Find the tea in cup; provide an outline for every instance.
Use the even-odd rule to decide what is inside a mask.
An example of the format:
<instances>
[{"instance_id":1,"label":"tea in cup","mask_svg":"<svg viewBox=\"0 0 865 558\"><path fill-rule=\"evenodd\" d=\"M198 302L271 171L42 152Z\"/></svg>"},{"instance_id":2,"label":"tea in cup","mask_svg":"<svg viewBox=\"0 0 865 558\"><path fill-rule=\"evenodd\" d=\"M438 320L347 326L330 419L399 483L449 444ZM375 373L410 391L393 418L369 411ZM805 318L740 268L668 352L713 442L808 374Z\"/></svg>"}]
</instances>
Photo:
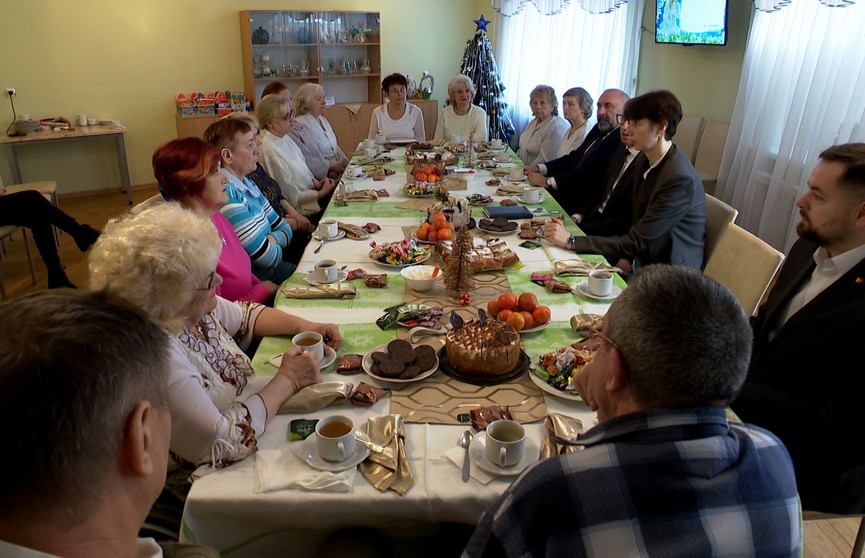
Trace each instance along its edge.
<instances>
[{"instance_id":1,"label":"tea in cup","mask_svg":"<svg viewBox=\"0 0 865 558\"><path fill-rule=\"evenodd\" d=\"M533 186L524 187L522 197L523 201L527 203L535 203L539 202L540 198L540 189Z\"/></svg>"},{"instance_id":2,"label":"tea in cup","mask_svg":"<svg viewBox=\"0 0 865 558\"><path fill-rule=\"evenodd\" d=\"M511 420L495 420L487 426L484 454L487 461L499 467L510 467L518 464L522 460L525 446L525 430L518 422Z\"/></svg>"},{"instance_id":3,"label":"tea in cup","mask_svg":"<svg viewBox=\"0 0 865 558\"><path fill-rule=\"evenodd\" d=\"M328 220L322 220L319 224L318 228L318 232L319 236L323 239L331 239L336 237L339 233L338 222L335 220L330 219Z\"/></svg>"},{"instance_id":4,"label":"tea in cup","mask_svg":"<svg viewBox=\"0 0 865 558\"><path fill-rule=\"evenodd\" d=\"M325 461L338 462L344 461L352 456L356 450L355 432L353 422L350 418L338 414L319 420L315 427L316 449L318 456Z\"/></svg>"},{"instance_id":5,"label":"tea in cup","mask_svg":"<svg viewBox=\"0 0 865 558\"><path fill-rule=\"evenodd\" d=\"M296 346L299 346L304 353L308 352L312 354L316 361L320 363L324 357L324 341L322 335L313 331L297 333L292 339L292 343Z\"/></svg>"},{"instance_id":6,"label":"tea in cup","mask_svg":"<svg viewBox=\"0 0 865 558\"><path fill-rule=\"evenodd\" d=\"M602 297L609 296L612 290L613 276L611 272L603 270L594 270L589 273L589 275L587 288L589 293L595 296Z\"/></svg>"},{"instance_id":7,"label":"tea in cup","mask_svg":"<svg viewBox=\"0 0 865 558\"><path fill-rule=\"evenodd\" d=\"M329 284L337 281L339 272L336 261L331 259L322 259L315 262L313 273L314 279L321 284Z\"/></svg>"},{"instance_id":8,"label":"tea in cup","mask_svg":"<svg viewBox=\"0 0 865 558\"><path fill-rule=\"evenodd\" d=\"M501 151L495 155L495 161L505 163L510 162L511 159L509 154L505 151Z\"/></svg>"}]
</instances>

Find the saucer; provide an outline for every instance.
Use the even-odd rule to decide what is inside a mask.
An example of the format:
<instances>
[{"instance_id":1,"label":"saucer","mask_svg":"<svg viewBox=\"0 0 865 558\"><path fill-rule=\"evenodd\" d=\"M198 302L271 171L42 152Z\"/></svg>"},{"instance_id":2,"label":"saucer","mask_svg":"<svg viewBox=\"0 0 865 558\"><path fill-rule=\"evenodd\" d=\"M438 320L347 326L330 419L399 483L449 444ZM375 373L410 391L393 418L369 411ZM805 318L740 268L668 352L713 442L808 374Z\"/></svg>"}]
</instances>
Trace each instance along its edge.
<instances>
[{"instance_id":1,"label":"saucer","mask_svg":"<svg viewBox=\"0 0 865 558\"><path fill-rule=\"evenodd\" d=\"M330 283L321 283L314 278L314 270L310 270L304 278L304 281L313 286L332 285L345 281L347 278L347 271L343 270L340 270L337 280Z\"/></svg>"},{"instance_id":2,"label":"saucer","mask_svg":"<svg viewBox=\"0 0 865 558\"><path fill-rule=\"evenodd\" d=\"M288 444L294 454L311 467L322 471L335 472L340 472L355 467L365 460L371 450L365 445L359 442L357 443L355 452L344 461L336 462L327 461L322 459L317 455L315 433L304 440ZM359 440L370 442L370 438L360 430L356 430L355 435Z\"/></svg>"},{"instance_id":3,"label":"saucer","mask_svg":"<svg viewBox=\"0 0 865 558\"><path fill-rule=\"evenodd\" d=\"M536 205L544 202L546 198L546 197L542 195L537 201L531 202L524 200L522 196L516 196L516 200L521 203L527 205Z\"/></svg>"},{"instance_id":4,"label":"saucer","mask_svg":"<svg viewBox=\"0 0 865 558\"><path fill-rule=\"evenodd\" d=\"M587 282L582 282L577 285L577 289L580 295L596 300L606 300L613 299L620 295L622 291L620 288L613 284L610 294L602 297L592 294L588 290L588 286Z\"/></svg>"},{"instance_id":5,"label":"saucer","mask_svg":"<svg viewBox=\"0 0 865 558\"><path fill-rule=\"evenodd\" d=\"M325 355L321 362L319 364L320 370L324 370L330 366L336 361L337 355L337 351L329 346L325 345L324 349ZM269 363L278 369L282 361L282 354L279 354L269 359Z\"/></svg>"},{"instance_id":6,"label":"saucer","mask_svg":"<svg viewBox=\"0 0 865 558\"><path fill-rule=\"evenodd\" d=\"M539 451L539 445L526 437L523 456L520 462L515 465L507 467L500 467L488 461L484 455L486 443L486 432L482 431L475 435L470 443L469 452L470 457L475 464L481 469L488 473L499 476L515 476L520 474L527 467L531 464L538 461Z\"/></svg>"},{"instance_id":7,"label":"saucer","mask_svg":"<svg viewBox=\"0 0 865 558\"><path fill-rule=\"evenodd\" d=\"M311 234L314 240L320 241L324 240L325 241L334 241L346 237L346 231L340 229L336 235L332 237L324 238L316 231Z\"/></svg>"}]
</instances>

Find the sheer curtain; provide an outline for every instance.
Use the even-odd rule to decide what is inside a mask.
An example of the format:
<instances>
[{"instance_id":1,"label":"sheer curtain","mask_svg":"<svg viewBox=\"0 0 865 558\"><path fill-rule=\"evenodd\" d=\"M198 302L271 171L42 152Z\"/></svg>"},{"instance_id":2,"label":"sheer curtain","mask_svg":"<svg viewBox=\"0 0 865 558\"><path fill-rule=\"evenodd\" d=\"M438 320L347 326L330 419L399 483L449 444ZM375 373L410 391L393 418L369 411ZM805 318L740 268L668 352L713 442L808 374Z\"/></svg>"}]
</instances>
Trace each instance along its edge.
<instances>
[{"instance_id":1,"label":"sheer curtain","mask_svg":"<svg viewBox=\"0 0 865 558\"><path fill-rule=\"evenodd\" d=\"M497 61L505 88L505 96L511 110L517 138L531 118L528 95L537 84L547 84L554 88L561 104L561 95L569 88L579 86L585 88L595 100L606 88L619 88L633 95L635 86L644 0L630 0L613 11L602 14L588 13L577 0L565 5L560 13L553 16L542 15L534 3L527 4L520 12L509 17L496 16L494 24Z\"/></svg>"},{"instance_id":2,"label":"sheer curtain","mask_svg":"<svg viewBox=\"0 0 865 558\"><path fill-rule=\"evenodd\" d=\"M828 7L815 0L798 0L774 13L755 12L747 45L739 89L717 184L716 195L740 209L739 223L785 253L796 239L795 227L799 220L795 200L805 192L807 181L821 151L830 145L865 140L865 2L839 9Z\"/></svg>"}]
</instances>

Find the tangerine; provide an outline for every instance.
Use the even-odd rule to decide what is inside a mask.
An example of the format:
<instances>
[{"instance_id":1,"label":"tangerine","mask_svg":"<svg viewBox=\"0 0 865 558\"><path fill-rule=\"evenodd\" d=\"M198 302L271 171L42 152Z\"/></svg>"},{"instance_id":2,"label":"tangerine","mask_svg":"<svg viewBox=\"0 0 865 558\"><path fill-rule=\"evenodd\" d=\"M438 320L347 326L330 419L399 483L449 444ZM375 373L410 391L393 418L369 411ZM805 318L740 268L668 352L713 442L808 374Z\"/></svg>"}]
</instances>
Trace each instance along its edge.
<instances>
[{"instance_id":1,"label":"tangerine","mask_svg":"<svg viewBox=\"0 0 865 558\"><path fill-rule=\"evenodd\" d=\"M421 240L427 240L431 228L428 223L423 223L418 229L416 233L417 238Z\"/></svg>"},{"instance_id":2,"label":"tangerine","mask_svg":"<svg viewBox=\"0 0 865 558\"><path fill-rule=\"evenodd\" d=\"M520 310L531 312L538 306L538 301L537 296L530 292L526 292L519 295L518 303Z\"/></svg>"},{"instance_id":3,"label":"tangerine","mask_svg":"<svg viewBox=\"0 0 865 558\"><path fill-rule=\"evenodd\" d=\"M535 321L531 312L523 310L522 309L519 313L522 315L525 321L524 329L528 329L533 327L536 325Z\"/></svg>"},{"instance_id":4,"label":"tangerine","mask_svg":"<svg viewBox=\"0 0 865 558\"><path fill-rule=\"evenodd\" d=\"M526 323L523 315L519 312L511 312L506 319L507 323L514 327L515 330L519 331L524 328Z\"/></svg>"},{"instance_id":5,"label":"tangerine","mask_svg":"<svg viewBox=\"0 0 865 558\"><path fill-rule=\"evenodd\" d=\"M453 231L449 228L445 227L437 231L437 236L439 240L448 240L453 238Z\"/></svg>"},{"instance_id":6,"label":"tangerine","mask_svg":"<svg viewBox=\"0 0 865 558\"><path fill-rule=\"evenodd\" d=\"M502 293L498 298L499 307L503 309L512 309L516 307L518 303L518 298L516 294L510 293Z\"/></svg>"},{"instance_id":7,"label":"tangerine","mask_svg":"<svg viewBox=\"0 0 865 558\"><path fill-rule=\"evenodd\" d=\"M430 230L426 239L430 242L436 242L438 241L438 237L437 230L434 229Z\"/></svg>"},{"instance_id":8,"label":"tangerine","mask_svg":"<svg viewBox=\"0 0 865 558\"><path fill-rule=\"evenodd\" d=\"M513 313L511 310L507 309L502 309L504 310L500 310L498 314L496 315L496 319L499 321L506 322L509 316Z\"/></svg>"},{"instance_id":9,"label":"tangerine","mask_svg":"<svg viewBox=\"0 0 865 558\"><path fill-rule=\"evenodd\" d=\"M498 300L492 300L487 303L487 314L493 317L496 317L501 310L498 304Z\"/></svg>"},{"instance_id":10,"label":"tangerine","mask_svg":"<svg viewBox=\"0 0 865 558\"><path fill-rule=\"evenodd\" d=\"M532 315L536 323L540 325L544 324L550 321L551 315L551 311L549 307L545 306L538 306L533 310Z\"/></svg>"}]
</instances>

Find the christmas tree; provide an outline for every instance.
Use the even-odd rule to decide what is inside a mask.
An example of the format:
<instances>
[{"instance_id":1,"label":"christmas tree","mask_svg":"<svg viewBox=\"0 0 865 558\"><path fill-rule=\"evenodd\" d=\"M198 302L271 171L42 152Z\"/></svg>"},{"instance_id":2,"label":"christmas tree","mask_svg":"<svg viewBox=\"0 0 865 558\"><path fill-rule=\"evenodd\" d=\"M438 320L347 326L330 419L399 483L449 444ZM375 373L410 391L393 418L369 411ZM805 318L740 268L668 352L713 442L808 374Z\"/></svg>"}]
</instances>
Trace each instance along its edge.
<instances>
[{"instance_id":1,"label":"christmas tree","mask_svg":"<svg viewBox=\"0 0 865 558\"><path fill-rule=\"evenodd\" d=\"M485 110L487 114L490 139L501 139L505 142L516 132L507 111L507 104L504 99L503 92L505 88L500 76L486 31L486 27L489 23L482 14L479 20L474 20L477 27L473 38L468 41L461 65L461 73L469 77L475 85L476 93L473 102Z\"/></svg>"}]
</instances>

